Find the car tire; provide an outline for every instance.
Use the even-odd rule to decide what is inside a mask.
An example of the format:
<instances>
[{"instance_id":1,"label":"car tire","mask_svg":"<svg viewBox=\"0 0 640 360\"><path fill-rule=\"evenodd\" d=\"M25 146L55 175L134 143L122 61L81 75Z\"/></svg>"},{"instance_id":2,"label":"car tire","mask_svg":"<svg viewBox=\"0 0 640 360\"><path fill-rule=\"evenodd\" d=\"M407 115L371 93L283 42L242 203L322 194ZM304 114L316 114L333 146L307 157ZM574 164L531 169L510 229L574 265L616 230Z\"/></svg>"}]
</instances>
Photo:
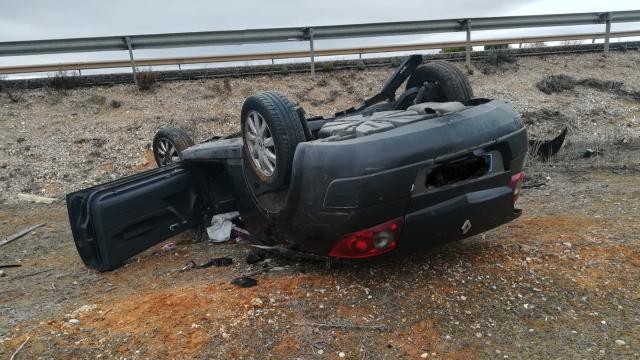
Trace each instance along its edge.
<instances>
[{"instance_id":1,"label":"car tire","mask_svg":"<svg viewBox=\"0 0 640 360\"><path fill-rule=\"evenodd\" d=\"M473 90L466 75L456 66L444 60L437 60L418 67L409 78L406 85L406 90L416 87L421 87L425 82L432 83L437 85L438 95L434 98L425 99L428 101L434 101L445 102L456 101L464 104L473 97Z\"/></svg>"},{"instance_id":2,"label":"car tire","mask_svg":"<svg viewBox=\"0 0 640 360\"><path fill-rule=\"evenodd\" d=\"M152 146L155 160L159 168L179 161L182 151L195 144L190 136L183 130L179 128L170 127L160 128L154 137Z\"/></svg>"},{"instance_id":3,"label":"car tire","mask_svg":"<svg viewBox=\"0 0 640 360\"><path fill-rule=\"evenodd\" d=\"M268 188L273 189L280 188L288 183L291 172L295 150L298 144L307 140L295 104L279 93L273 92L261 92L246 99L242 107L241 116L241 127L244 150L245 161L249 163L252 171L260 182Z\"/></svg>"}]
</instances>

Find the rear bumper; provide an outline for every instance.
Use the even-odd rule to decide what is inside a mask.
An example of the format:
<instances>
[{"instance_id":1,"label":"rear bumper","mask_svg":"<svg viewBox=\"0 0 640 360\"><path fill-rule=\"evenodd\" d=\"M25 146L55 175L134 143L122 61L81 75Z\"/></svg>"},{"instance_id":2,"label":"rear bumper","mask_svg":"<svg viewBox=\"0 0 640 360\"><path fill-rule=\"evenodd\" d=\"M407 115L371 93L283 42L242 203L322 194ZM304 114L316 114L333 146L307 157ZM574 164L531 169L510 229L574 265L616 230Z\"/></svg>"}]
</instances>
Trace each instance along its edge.
<instances>
[{"instance_id":1,"label":"rear bumper","mask_svg":"<svg viewBox=\"0 0 640 360\"><path fill-rule=\"evenodd\" d=\"M486 231L508 222L520 216L521 210L513 208L513 191L508 186L494 188L467 193L429 207L410 213L406 215L404 229L397 249L412 249L432 246L448 242L460 240Z\"/></svg>"}]
</instances>

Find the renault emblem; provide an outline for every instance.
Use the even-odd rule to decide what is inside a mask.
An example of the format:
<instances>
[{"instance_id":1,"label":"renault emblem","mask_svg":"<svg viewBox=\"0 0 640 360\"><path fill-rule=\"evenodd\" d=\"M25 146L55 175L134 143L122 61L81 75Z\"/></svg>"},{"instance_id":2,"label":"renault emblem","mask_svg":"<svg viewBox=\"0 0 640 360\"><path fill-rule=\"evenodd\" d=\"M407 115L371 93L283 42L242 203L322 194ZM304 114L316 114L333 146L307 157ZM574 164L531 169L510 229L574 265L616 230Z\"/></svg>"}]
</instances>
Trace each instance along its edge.
<instances>
[{"instance_id":1,"label":"renault emblem","mask_svg":"<svg viewBox=\"0 0 640 360\"><path fill-rule=\"evenodd\" d=\"M463 224L461 230L462 228L462 234L464 235L470 230L472 226L470 220L467 219Z\"/></svg>"}]
</instances>

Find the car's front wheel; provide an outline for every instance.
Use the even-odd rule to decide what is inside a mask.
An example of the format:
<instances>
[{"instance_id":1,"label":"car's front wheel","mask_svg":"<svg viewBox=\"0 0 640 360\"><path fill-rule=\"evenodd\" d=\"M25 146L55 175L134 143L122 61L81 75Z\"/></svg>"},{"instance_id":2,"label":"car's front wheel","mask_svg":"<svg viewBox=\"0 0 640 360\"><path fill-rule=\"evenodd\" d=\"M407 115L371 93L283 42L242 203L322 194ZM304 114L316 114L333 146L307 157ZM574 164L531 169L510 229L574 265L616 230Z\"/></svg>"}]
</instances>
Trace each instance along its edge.
<instances>
[{"instance_id":1,"label":"car's front wheel","mask_svg":"<svg viewBox=\"0 0 640 360\"><path fill-rule=\"evenodd\" d=\"M154 137L152 146L155 160L159 168L179 161L181 152L194 144L194 142L190 136L183 130L179 128L167 127L159 129Z\"/></svg>"}]
</instances>

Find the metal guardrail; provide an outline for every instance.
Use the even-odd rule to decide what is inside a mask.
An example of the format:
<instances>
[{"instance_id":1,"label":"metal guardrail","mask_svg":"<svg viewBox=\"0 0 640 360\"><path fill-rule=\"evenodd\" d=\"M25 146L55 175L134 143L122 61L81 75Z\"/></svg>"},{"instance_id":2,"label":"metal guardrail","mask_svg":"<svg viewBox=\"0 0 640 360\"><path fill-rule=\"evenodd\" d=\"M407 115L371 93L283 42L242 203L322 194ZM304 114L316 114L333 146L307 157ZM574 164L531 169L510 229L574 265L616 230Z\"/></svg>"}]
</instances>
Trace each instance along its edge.
<instances>
[{"instance_id":1,"label":"metal guardrail","mask_svg":"<svg viewBox=\"0 0 640 360\"><path fill-rule=\"evenodd\" d=\"M180 65L240 61L272 60L272 64L275 59L288 59L308 57L310 52L304 51L288 51L286 52L272 52L249 54L237 54L210 56L158 58L152 59L136 59L136 66ZM385 46L350 48L343 48L315 50L315 56L329 56L394 52L431 49L438 49L452 47L462 47L466 46L466 41L455 41L453 42L440 42ZM130 67L131 63L127 60L113 60L111 61L98 61L73 63L28 65L24 66L12 66L0 68L0 74L10 74L76 70ZM592 40L605 38L606 33L585 33L568 35L550 36L504 38L472 40L470 45L475 46L507 44L517 44L556 41L577 40ZM640 37L640 30L634 31L611 32L610 37Z\"/></svg>"},{"instance_id":2,"label":"metal guardrail","mask_svg":"<svg viewBox=\"0 0 640 360\"><path fill-rule=\"evenodd\" d=\"M311 57L311 69L314 74L314 40L401 35L424 34L465 31L467 36L465 44L467 52L467 66L470 66L471 30L492 30L521 28L605 24L605 42L604 51L607 55L611 22L640 22L640 10L624 11L541 15L500 17L472 18L437 20L319 26L296 28L279 28L221 31L161 34L116 36L85 38L0 42L0 56L9 56L60 53L128 50L130 55L130 64L135 72L135 61L132 51L140 49L170 48L295 41L308 41L310 49L307 56Z\"/></svg>"}]
</instances>

